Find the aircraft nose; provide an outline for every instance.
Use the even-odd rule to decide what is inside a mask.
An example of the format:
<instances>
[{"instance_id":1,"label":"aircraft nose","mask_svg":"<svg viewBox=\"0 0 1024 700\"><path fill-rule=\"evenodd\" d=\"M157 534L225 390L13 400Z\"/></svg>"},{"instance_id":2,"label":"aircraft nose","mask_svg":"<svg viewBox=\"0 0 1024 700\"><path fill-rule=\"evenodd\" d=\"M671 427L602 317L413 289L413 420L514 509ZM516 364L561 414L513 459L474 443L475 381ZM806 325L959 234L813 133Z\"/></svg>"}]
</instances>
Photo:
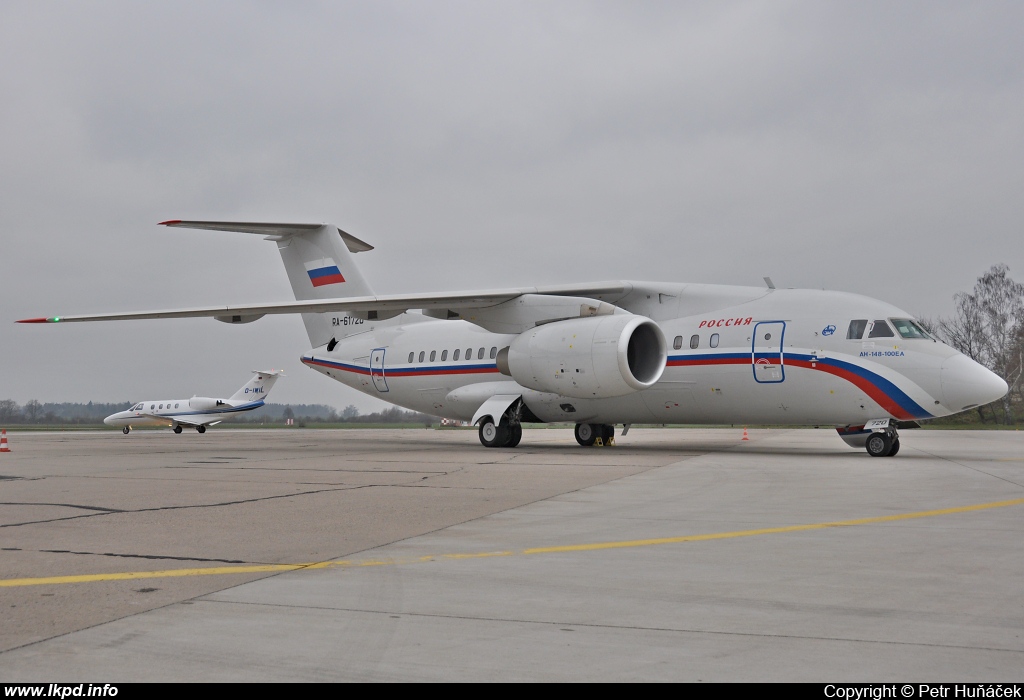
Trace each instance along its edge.
<instances>
[{"instance_id":1,"label":"aircraft nose","mask_svg":"<svg viewBox=\"0 0 1024 700\"><path fill-rule=\"evenodd\" d=\"M113 425L113 415L104 418L104 424L109 425Z\"/></svg>"},{"instance_id":2,"label":"aircraft nose","mask_svg":"<svg viewBox=\"0 0 1024 700\"><path fill-rule=\"evenodd\" d=\"M959 354L945 360L941 367L941 379L943 402L951 410L960 411L993 402L1003 397L1008 392L1008 385L1003 379L978 363L963 355Z\"/></svg>"}]
</instances>

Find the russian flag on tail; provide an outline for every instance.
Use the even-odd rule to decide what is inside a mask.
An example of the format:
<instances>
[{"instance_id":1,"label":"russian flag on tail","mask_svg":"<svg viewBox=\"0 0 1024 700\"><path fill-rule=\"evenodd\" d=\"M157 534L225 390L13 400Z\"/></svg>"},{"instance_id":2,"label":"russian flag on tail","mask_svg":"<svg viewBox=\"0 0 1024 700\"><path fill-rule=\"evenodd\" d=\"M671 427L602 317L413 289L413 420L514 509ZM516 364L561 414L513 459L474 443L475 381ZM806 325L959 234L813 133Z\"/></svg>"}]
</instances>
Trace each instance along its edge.
<instances>
[{"instance_id":1,"label":"russian flag on tail","mask_svg":"<svg viewBox=\"0 0 1024 700\"><path fill-rule=\"evenodd\" d=\"M313 287L319 287L332 284L344 283L345 280L336 264L334 260L330 258L327 258L304 264Z\"/></svg>"}]
</instances>

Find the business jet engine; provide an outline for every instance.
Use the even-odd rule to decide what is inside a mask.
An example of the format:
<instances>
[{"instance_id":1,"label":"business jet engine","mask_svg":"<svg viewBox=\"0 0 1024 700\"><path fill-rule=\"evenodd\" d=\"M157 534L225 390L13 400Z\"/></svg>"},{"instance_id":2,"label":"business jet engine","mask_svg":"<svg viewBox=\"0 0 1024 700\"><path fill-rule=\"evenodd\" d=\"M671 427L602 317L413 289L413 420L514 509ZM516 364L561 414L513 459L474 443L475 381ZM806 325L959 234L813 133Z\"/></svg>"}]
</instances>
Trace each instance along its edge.
<instances>
[{"instance_id":1,"label":"business jet engine","mask_svg":"<svg viewBox=\"0 0 1024 700\"><path fill-rule=\"evenodd\" d=\"M559 321L541 325L521 333L510 345L499 353L497 360L499 371L515 379L521 386L574 398L608 398L626 395L652 386L662 376L667 360L667 345L660 327L648 317L620 313L609 315Z\"/></svg>"},{"instance_id":2,"label":"business jet engine","mask_svg":"<svg viewBox=\"0 0 1024 700\"><path fill-rule=\"evenodd\" d=\"M225 402L221 399L194 396L189 401L189 407L194 410L205 411L214 410L225 405Z\"/></svg>"}]
</instances>

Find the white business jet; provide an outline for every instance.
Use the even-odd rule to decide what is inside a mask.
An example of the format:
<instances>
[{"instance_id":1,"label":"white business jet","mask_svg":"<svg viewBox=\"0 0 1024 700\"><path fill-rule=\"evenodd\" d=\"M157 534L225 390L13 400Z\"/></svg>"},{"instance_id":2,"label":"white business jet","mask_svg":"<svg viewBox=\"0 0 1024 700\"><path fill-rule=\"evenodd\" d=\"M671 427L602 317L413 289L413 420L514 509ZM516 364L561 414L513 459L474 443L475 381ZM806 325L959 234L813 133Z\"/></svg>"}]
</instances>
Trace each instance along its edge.
<instances>
[{"instance_id":1,"label":"white business jet","mask_svg":"<svg viewBox=\"0 0 1024 700\"><path fill-rule=\"evenodd\" d=\"M885 302L854 294L819 290L783 289L754 287L625 281L484 291L375 296L351 257L373 247L332 225L185 221L164 221L165 226L259 234L277 245L295 296L295 302L27 319L33 323L209 317L228 323L249 323L267 314L301 313L312 349L300 358L309 367L360 391L411 409L478 424L480 441L487 447L514 447L520 442L523 422L575 422L575 437L581 445L611 442L616 424L650 423L665 424L766 424L834 426L846 442L875 456L894 456L900 448L898 428L916 427L919 421L957 413L1001 398L1009 388L1000 377L929 335L908 313Z\"/></svg>"},{"instance_id":2,"label":"white business jet","mask_svg":"<svg viewBox=\"0 0 1024 700\"><path fill-rule=\"evenodd\" d=\"M107 416L103 422L108 425L122 427L122 432L127 435L134 426L145 425L171 426L176 434L180 434L185 426L193 428L199 433L204 433L207 426L215 425L241 412L251 411L264 405L264 400L282 372L281 370L254 371L255 376L229 398L223 399L194 396L190 399L180 399L145 401L138 403L129 409Z\"/></svg>"}]
</instances>

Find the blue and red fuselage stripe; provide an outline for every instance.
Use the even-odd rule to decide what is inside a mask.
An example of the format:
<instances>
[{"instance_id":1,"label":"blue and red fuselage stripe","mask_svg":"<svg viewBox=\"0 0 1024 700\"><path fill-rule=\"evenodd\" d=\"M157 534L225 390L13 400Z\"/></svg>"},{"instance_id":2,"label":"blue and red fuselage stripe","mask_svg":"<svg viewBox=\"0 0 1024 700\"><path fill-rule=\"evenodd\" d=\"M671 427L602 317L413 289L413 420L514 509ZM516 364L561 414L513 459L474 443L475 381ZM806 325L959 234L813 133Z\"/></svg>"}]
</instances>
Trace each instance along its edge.
<instances>
[{"instance_id":1,"label":"blue and red fuselage stripe","mask_svg":"<svg viewBox=\"0 0 1024 700\"><path fill-rule=\"evenodd\" d=\"M891 381L858 365L833 358L819 358L808 354L786 353L783 359L784 366L825 372L854 384L886 411L900 420L924 419L934 417ZM666 367L687 367L733 365L751 365L754 359L779 360L779 353L758 353L754 358L750 352L668 356ZM451 375L485 374L498 373L496 364L478 364L419 367L386 367L383 372L388 378ZM368 367L303 356L302 363L364 375L378 374Z\"/></svg>"}]
</instances>

